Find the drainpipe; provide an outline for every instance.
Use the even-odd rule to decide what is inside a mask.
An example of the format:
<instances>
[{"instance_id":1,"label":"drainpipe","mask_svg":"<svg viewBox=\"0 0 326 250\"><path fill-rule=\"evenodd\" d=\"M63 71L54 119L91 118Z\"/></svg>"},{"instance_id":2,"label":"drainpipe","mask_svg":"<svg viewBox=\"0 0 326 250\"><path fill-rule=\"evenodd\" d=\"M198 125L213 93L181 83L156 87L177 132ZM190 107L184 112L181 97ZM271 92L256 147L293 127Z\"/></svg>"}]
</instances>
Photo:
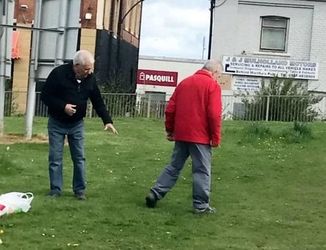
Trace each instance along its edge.
<instances>
[{"instance_id":1,"label":"drainpipe","mask_svg":"<svg viewBox=\"0 0 326 250\"><path fill-rule=\"evenodd\" d=\"M117 77L118 71L119 71L121 66L120 53L121 42L122 28L122 15L123 11L122 9L124 5L123 4L123 0L120 0L119 7L118 21L117 32L117 42L116 59L116 76L114 77Z\"/></svg>"},{"instance_id":2,"label":"drainpipe","mask_svg":"<svg viewBox=\"0 0 326 250\"><path fill-rule=\"evenodd\" d=\"M139 67L139 59L140 45L141 33L142 21L143 5L143 1L141 4L140 20L139 25L138 38L138 42L137 59L137 63L136 74L137 76L137 72ZM134 92L135 94L137 87L137 77L133 87L132 92Z\"/></svg>"}]
</instances>

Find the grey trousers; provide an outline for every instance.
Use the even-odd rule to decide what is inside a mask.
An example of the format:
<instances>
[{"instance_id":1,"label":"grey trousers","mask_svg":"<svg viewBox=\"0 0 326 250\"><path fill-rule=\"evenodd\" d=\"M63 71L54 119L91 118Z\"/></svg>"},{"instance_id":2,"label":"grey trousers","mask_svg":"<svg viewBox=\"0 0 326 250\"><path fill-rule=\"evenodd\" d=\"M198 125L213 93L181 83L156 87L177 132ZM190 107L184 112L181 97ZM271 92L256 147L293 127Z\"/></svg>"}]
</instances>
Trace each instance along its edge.
<instances>
[{"instance_id":1,"label":"grey trousers","mask_svg":"<svg viewBox=\"0 0 326 250\"><path fill-rule=\"evenodd\" d=\"M211 158L212 154L210 145L199 144L186 142L176 141L175 144L170 164L166 166L157 180L156 184L151 188L151 191L154 192L158 199L162 199L166 193L170 191L175 184L185 163L190 154L192 161L193 189L193 207L199 209L205 208L209 206L209 198L211 186Z\"/></svg>"}]
</instances>

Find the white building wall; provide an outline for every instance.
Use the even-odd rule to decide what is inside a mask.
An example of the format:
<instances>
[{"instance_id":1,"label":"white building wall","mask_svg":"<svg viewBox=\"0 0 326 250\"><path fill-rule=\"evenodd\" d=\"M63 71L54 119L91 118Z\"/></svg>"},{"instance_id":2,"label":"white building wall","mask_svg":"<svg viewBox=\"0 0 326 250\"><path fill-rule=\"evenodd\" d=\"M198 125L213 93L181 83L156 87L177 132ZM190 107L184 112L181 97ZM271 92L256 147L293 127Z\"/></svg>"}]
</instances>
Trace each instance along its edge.
<instances>
[{"instance_id":1,"label":"white building wall","mask_svg":"<svg viewBox=\"0 0 326 250\"><path fill-rule=\"evenodd\" d=\"M309 90L326 91L326 13L326 2L290 0L275 0L271 1L265 0L248 1L236 0L227 0L221 6L217 5L214 11L214 29L212 41L212 57L222 59L223 55L234 56L245 56L271 58L269 57L299 61L309 61L319 63L319 80L309 80ZM289 27L287 51L283 53L259 52L261 24L260 16L273 15L286 17L290 19ZM233 83L235 77L231 77Z\"/></svg>"},{"instance_id":2,"label":"white building wall","mask_svg":"<svg viewBox=\"0 0 326 250\"><path fill-rule=\"evenodd\" d=\"M138 68L141 69L159 70L168 71L173 71L178 72L178 83L204 66L205 60L197 60L176 58L162 57L161 57L140 56L139 59Z\"/></svg>"},{"instance_id":3,"label":"white building wall","mask_svg":"<svg viewBox=\"0 0 326 250\"><path fill-rule=\"evenodd\" d=\"M312 22L313 11L311 6L297 8L299 7L293 7L299 5L286 5L290 7L265 6L261 6L242 3L240 1L239 5L238 14L239 20L244 20L238 23L238 36L237 40L239 41L237 51L239 55L243 51L250 54L265 56L273 56L273 53L259 52L260 41L261 23L260 16L276 15L285 17L290 19L287 52L282 55L282 56L290 58L294 60L309 60ZM249 16L248 13L255 13ZM277 56L280 56L279 52Z\"/></svg>"},{"instance_id":4,"label":"white building wall","mask_svg":"<svg viewBox=\"0 0 326 250\"><path fill-rule=\"evenodd\" d=\"M311 45L311 52L310 56L312 61L319 61L319 81L309 81L310 89L319 91L326 92L326 1L323 2L315 3L315 6L313 18L312 34Z\"/></svg>"},{"instance_id":5,"label":"white building wall","mask_svg":"<svg viewBox=\"0 0 326 250\"><path fill-rule=\"evenodd\" d=\"M221 59L222 55L232 55L240 52L237 51L237 46L238 40L236 36L238 32L238 0L229 0L224 2L221 6L214 8L214 21L213 25L214 27L214 31L212 35L212 48L211 54L213 58Z\"/></svg>"},{"instance_id":6,"label":"white building wall","mask_svg":"<svg viewBox=\"0 0 326 250\"><path fill-rule=\"evenodd\" d=\"M185 78L193 74L198 70L203 67L205 61L203 60L182 59L178 58L159 57L143 56L139 56L138 68L140 69L166 71L178 72L178 84ZM166 100L168 100L174 91L175 87L163 86L149 85L137 84L136 93L143 94L148 91L153 92L162 92L166 93Z\"/></svg>"}]
</instances>

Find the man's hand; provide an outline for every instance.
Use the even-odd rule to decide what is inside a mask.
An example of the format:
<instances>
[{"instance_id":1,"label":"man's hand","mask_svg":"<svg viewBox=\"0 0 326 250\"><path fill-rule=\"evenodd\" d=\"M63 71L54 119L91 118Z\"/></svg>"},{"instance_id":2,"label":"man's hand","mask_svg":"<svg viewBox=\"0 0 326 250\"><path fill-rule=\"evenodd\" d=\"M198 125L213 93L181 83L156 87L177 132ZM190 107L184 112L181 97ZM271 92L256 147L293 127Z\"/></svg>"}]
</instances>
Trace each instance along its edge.
<instances>
[{"instance_id":1,"label":"man's hand","mask_svg":"<svg viewBox=\"0 0 326 250\"><path fill-rule=\"evenodd\" d=\"M173 134L171 132L167 132L166 139L169 141L174 141Z\"/></svg>"},{"instance_id":2,"label":"man's hand","mask_svg":"<svg viewBox=\"0 0 326 250\"><path fill-rule=\"evenodd\" d=\"M72 104L66 104L65 108L64 110L67 115L71 116L75 114L76 112L76 105Z\"/></svg>"},{"instance_id":3,"label":"man's hand","mask_svg":"<svg viewBox=\"0 0 326 250\"><path fill-rule=\"evenodd\" d=\"M210 147L220 148L221 147L220 144L216 143L214 143L211 141L210 145L212 146Z\"/></svg>"},{"instance_id":4,"label":"man's hand","mask_svg":"<svg viewBox=\"0 0 326 250\"><path fill-rule=\"evenodd\" d=\"M118 134L118 132L115 128L112 123L107 123L109 124L105 124L104 130L109 130L110 129L111 130L113 134Z\"/></svg>"}]
</instances>

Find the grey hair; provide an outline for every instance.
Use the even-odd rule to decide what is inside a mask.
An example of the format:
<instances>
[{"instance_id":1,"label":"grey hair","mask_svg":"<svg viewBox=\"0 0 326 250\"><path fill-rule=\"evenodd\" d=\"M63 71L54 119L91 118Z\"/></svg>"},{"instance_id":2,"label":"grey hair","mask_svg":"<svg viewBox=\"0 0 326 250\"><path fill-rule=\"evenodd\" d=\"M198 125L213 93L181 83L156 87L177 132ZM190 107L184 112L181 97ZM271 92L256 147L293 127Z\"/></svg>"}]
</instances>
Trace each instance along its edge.
<instances>
[{"instance_id":1,"label":"grey hair","mask_svg":"<svg viewBox=\"0 0 326 250\"><path fill-rule=\"evenodd\" d=\"M222 68L222 64L219 60L211 59L209 60L207 60L204 65L202 69L204 69L213 73L217 71L221 72L223 67Z\"/></svg>"},{"instance_id":2,"label":"grey hair","mask_svg":"<svg viewBox=\"0 0 326 250\"><path fill-rule=\"evenodd\" d=\"M89 51L85 50L80 50L76 52L73 59L73 64L75 65L79 64L80 65L84 65L88 63L94 64L95 61L94 57Z\"/></svg>"}]
</instances>

